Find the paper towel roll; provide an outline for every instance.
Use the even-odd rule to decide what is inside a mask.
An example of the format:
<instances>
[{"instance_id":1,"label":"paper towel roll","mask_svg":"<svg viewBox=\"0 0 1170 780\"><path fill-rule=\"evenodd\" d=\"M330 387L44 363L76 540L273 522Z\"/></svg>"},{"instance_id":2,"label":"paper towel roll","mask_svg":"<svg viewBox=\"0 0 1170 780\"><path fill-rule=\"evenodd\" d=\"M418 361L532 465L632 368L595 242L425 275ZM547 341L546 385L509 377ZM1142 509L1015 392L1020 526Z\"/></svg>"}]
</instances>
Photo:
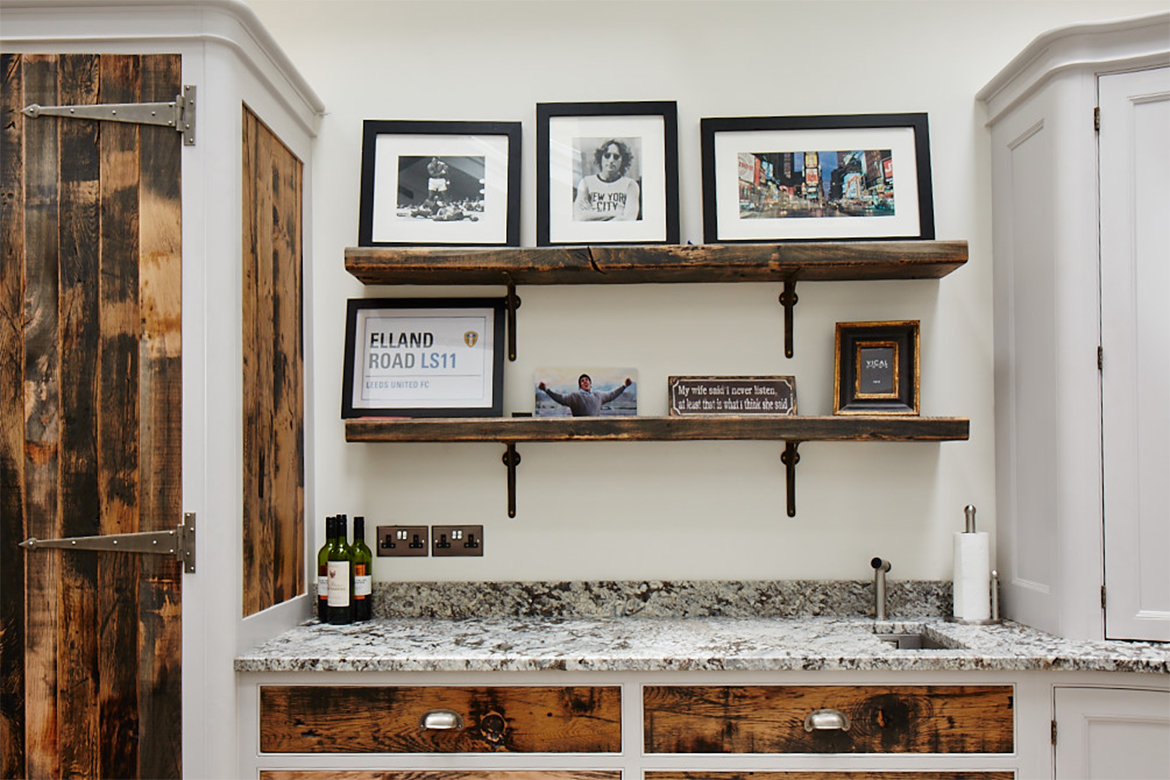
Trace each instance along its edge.
<instances>
[{"instance_id":1,"label":"paper towel roll","mask_svg":"<svg viewBox=\"0 0 1170 780\"><path fill-rule=\"evenodd\" d=\"M989 535L984 532L954 534L954 563L953 614L956 619L970 621L986 620L990 618L990 588Z\"/></svg>"}]
</instances>

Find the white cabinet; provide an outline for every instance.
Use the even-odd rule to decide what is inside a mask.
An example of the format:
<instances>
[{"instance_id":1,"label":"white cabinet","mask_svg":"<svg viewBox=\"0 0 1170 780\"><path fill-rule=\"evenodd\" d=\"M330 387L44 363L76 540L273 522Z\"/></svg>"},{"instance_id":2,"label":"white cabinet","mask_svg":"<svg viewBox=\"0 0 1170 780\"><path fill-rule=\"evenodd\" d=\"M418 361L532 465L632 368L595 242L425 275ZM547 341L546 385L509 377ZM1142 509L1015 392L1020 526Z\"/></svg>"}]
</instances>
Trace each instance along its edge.
<instances>
[{"instance_id":1,"label":"white cabinet","mask_svg":"<svg viewBox=\"0 0 1170 780\"><path fill-rule=\"evenodd\" d=\"M1120 688L1056 687L1054 692L1055 710L1055 777L1059 780L1118 780L1163 779L1170 775L1170 691Z\"/></svg>"},{"instance_id":2,"label":"white cabinet","mask_svg":"<svg viewBox=\"0 0 1170 780\"><path fill-rule=\"evenodd\" d=\"M1170 432L1167 422L1165 307L1144 305L1141 309L1162 319L1128 318L1129 330L1115 328L1124 313L1135 311L1123 302L1165 278L1164 208L1116 207L1143 260L1101 253L1117 249L1121 242L1107 237L1108 222L1099 220L1099 211L1134 182L1098 186L1098 139L1095 124L1099 85L1114 73L1163 69L1170 61L1166 31L1170 16L1164 13L1136 19L1066 28L1039 37L977 95L988 107L992 146L998 562L1001 576L1004 615L1064 637L1086 639L1115 638L1170 640L1170 590L1164 566L1149 566L1148 555L1164 557L1170 521L1165 502ZM1126 88L1124 95L1142 94L1139 100L1119 103L1141 106L1139 144L1153 150L1166 135L1164 97ZM1119 176L1136 175L1165 203L1167 165L1122 158ZM1142 617L1121 629L1103 620L1103 611L1121 610L1108 591L1132 593L1124 610ZM1103 419L1100 357L1105 373L1120 380L1118 396L1106 395ZM1111 501L1136 491L1143 509L1138 513ZM1135 403L1119 396L1143 392L1137 415L1114 414ZM1106 166L1109 148L1122 146L1102 131L1101 166ZM1113 107L1102 106L1101 127L1118 127ZM1154 279L1120 272L1126 262ZM1130 581L1114 587L1114 575Z\"/></svg>"}]
</instances>

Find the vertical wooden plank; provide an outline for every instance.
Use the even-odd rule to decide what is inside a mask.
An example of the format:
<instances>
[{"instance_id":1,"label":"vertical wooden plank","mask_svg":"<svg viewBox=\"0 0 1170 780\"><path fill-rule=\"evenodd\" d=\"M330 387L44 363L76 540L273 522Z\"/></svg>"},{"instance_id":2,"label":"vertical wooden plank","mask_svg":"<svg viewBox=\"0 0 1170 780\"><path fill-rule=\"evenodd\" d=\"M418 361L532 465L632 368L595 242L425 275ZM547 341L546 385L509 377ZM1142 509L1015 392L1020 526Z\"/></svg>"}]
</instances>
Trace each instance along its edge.
<instances>
[{"instance_id":1,"label":"vertical wooden plank","mask_svg":"<svg viewBox=\"0 0 1170 780\"><path fill-rule=\"evenodd\" d=\"M58 159L56 118L22 122L25 132L25 249L23 319L24 324L23 405L25 534L42 538L59 538L61 529L57 510L58 380L57 323ZM40 556L27 570L25 670L26 732L26 771L29 777L59 777L57 718L57 627L59 553ZM27 55L24 59L24 104L57 105L57 59L50 55Z\"/></svg>"},{"instance_id":2,"label":"vertical wooden plank","mask_svg":"<svg viewBox=\"0 0 1170 780\"><path fill-rule=\"evenodd\" d=\"M303 516L302 388L301 309L301 163L272 135L272 164L274 240L273 269L273 398L272 435L273 448L274 580L273 603L280 603L296 596L303 588L304 551Z\"/></svg>"},{"instance_id":3,"label":"vertical wooden plank","mask_svg":"<svg viewBox=\"0 0 1170 780\"><path fill-rule=\"evenodd\" d=\"M58 276L59 282L58 324L60 423L58 464L60 527L63 536L92 535L101 531L97 454L98 295L95 283L99 268L99 164L97 123L88 121L59 121L58 126L60 163ZM97 554L64 552L60 556L60 609L58 617L58 671L57 686L61 769L63 776L98 776L99 723L98 610L99 566ZM98 57L83 55L61 55L58 70L58 99L64 104L91 104L99 101Z\"/></svg>"},{"instance_id":4,"label":"vertical wooden plank","mask_svg":"<svg viewBox=\"0 0 1170 780\"><path fill-rule=\"evenodd\" d=\"M258 180L257 143L258 120L245 105L242 110L243 135L242 198L242 382L243 446L242 589L243 613L245 617L263 609L263 602L259 588L259 572L263 551L259 548L260 510L260 479L261 459L258 438L259 415L256 401L261 392L257 371L259 326L257 308L257 272L258 268L257 219L256 213Z\"/></svg>"},{"instance_id":5,"label":"vertical wooden plank","mask_svg":"<svg viewBox=\"0 0 1170 780\"><path fill-rule=\"evenodd\" d=\"M138 210L138 125L103 123L100 128L101 216L102 221L99 295L100 329L98 385L98 449L101 534L138 532L138 430L139 422L138 341L139 337L138 286L139 215ZM99 682L100 729L98 777L134 777L137 765L138 723L136 683L137 678L138 580L139 556L99 553L99 614L95 629L99 631L100 647L97 663ZM101 103L138 102L138 57L106 55L101 60Z\"/></svg>"},{"instance_id":6,"label":"vertical wooden plank","mask_svg":"<svg viewBox=\"0 0 1170 780\"><path fill-rule=\"evenodd\" d=\"M0 667L0 778L25 777L24 645L25 641L25 552L13 543L26 537L24 526L23 444L24 440L23 367L23 274L24 252L23 119L19 112L23 106L22 56L0 54L0 187L0 369L0 536L5 542L0 548Z\"/></svg>"},{"instance_id":7,"label":"vertical wooden plank","mask_svg":"<svg viewBox=\"0 0 1170 780\"><path fill-rule=\"evenodd\" d=\"M261 122L257 122L256 143L257 154L256 215L257 261L256 313L257 323L255 368L259 390L255 399L255 413L259 422L256 431L258 452L260 456L258 492L259 496L258 517L260 521L256 553L260 558L258 589L261 609L272 606L274 589L275 515L274 510L275 502L273 476L275 470L272 421L274 416L272 392L274 359L273 328L273 275L276 229L274 218L274 194L271 181L273 138Z\"/></svg>"},{"instance_id":8,"label":"vertical wooden plank","mask_svg":"<svg viewBox=\"0 0 1170 780\"><path fill-rule=\"evenodd\" d=\"M140 470L141 502L140 523L143 530L161 530L174 527L182 517L181 448L182 420L181 297L182 293L181 144L178 134L165 127L141 127L140 206L141 217L139 294L142 329L140 347ZM181 739L181 599L182 569L176 560L148 555L140 561L139 669L138 674L140 739L138 778L180 778L182 762ZM169 99L181 91L181 57L177 55L151 55L141 57L141 99L149 102Z\"/></svg>"}]
</instances>

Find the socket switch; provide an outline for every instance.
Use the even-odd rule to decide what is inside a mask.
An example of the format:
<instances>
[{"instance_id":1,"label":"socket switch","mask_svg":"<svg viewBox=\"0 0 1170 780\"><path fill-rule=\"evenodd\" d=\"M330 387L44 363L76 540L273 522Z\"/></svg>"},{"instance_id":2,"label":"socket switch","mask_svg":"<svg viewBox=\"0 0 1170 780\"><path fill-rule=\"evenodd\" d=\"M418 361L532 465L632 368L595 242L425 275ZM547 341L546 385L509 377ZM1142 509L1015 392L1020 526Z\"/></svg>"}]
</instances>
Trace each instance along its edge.
<instances>
[{"instance_id":1,"label":"socket switch","mask_svg":"<svg viewBox=\"0 0 1170 780\"><path fill-rule=\"evenodd\" d=\"M446 556L483 556L483 525L437 525L431 527L432 537L432 555L437 557Z\"/></svg>"},{"instance_id":2,"label":"socket switch","mask_svg":"<svg viewBox=\"0 0 1170 780\"><path fill-rule=\"evenodd\" d=\"M376 551L377 556L427 556L429 552L429 537L428 526L376 526L376 535L377 544Z\"/></svg>"}]
</instances>

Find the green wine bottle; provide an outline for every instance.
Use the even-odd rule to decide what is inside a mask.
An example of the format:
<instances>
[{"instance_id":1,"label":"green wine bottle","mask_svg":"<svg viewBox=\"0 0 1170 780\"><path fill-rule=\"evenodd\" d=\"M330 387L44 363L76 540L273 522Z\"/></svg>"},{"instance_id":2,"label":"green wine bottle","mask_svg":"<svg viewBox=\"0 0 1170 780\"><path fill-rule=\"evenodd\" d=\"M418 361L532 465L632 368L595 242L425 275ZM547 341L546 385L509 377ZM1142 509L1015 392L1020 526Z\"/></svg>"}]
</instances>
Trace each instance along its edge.
<instances>
[{"instance_id":1,"label":"green wine bottle","mask_svg":"<svg viewBox=\"0 0 1170 780\"><path fill-rule=\"evenodd\" d=\"M354 621L365 621L372 618L372 553L364 539L364 516L355 516L354 520L353 541L351 548L351 558L354 586L353 592L354 604Z\"/></svg>"},{"instance_id":2,"label":"green wine bottle","mask_svg":"<svg viewBox=\"0 0 1170 780\"><path fill-rule=\"evenodd\" d=\"M334 517L330 516L325 519L325 541L317 553L317 588L316 613L319 621L323 623L328 621L328 551L334 535Z\"/></svg>"},{"instance_id":3,"label":"green wine bottle","mask_svg":"<svg viewBox=\"0 0 1170 780\"><path fill-rule=\"evenodd\" d=\"M346 541L346 532L347 520L346 515L341 515L334 519L336 524L335 533L327 555L328 597L328 623L336 625L353 623L353 578L349 547Z\"/></svg>"}]
</instances>

